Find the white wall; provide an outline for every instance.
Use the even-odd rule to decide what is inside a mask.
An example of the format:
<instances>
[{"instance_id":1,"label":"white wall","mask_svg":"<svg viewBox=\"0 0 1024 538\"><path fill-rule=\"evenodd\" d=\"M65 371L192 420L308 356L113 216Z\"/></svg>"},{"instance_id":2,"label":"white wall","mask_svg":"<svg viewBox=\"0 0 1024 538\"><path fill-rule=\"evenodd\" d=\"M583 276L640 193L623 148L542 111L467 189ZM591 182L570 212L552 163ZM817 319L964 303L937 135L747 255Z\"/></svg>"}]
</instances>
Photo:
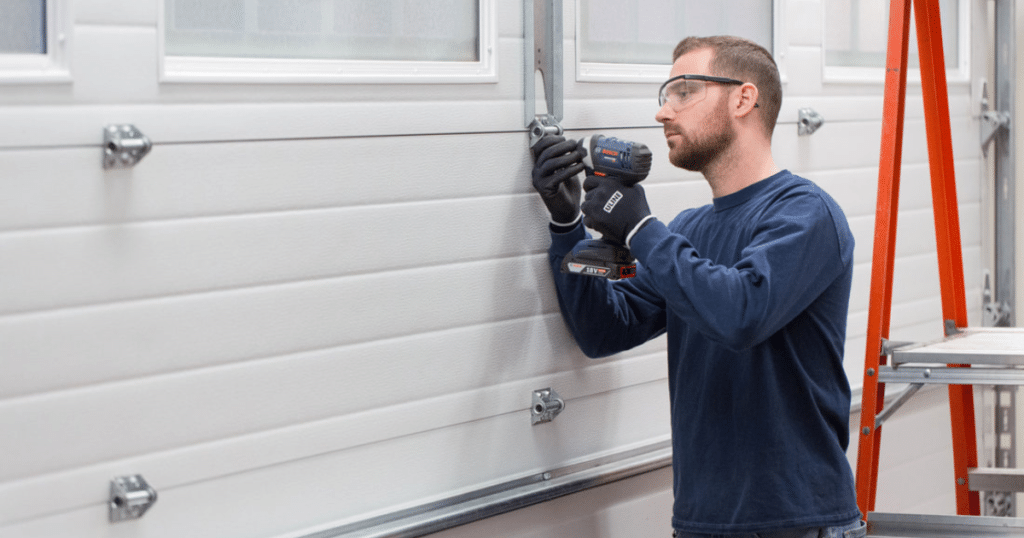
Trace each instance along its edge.
<instances>
[{"instance_id":1,"label":"white wall","mask_svg":"<svg viewBox=\"0 0 1024 538\"><path fill-rule=\"evenodd\" d=\"M432 85L171 84L158 79L158 3L80 0L65 4L70 82L0 82L0 380L0 536L274 536L350 521L606 453L664 440L669 434L663 339L615 358L590 362L575 348L560 319L545 263L547 215L529 183L530 161L522 118L522 18L520 2L497 2L497 83ZM785 0L780 59L786 79L784 107L774 142L777 162L818 182L844 206L858 241L847 353L852 384L860 385L882 104L880 83L823 80L821 1ZM710 200L704 179L669 167L654 114L656 85L576 82L573 64L574 4L566 2L566 125L569 137L604 131L648 143L658 164L647 183L654 212L667 220L681 209ZM892 337L899 339L935 338L941 331L920 90L910 87ZM654 535L667 529L670 475L663 471L481 524L504 535L541 536L553 529L585 528L591 536L621 536L621 528ZM979 153L976 96L967 81L951 83L950 97L969 301L973 318L980 309ZM158 504L140 521L108 525L105 501L111 477L141 472L159 492ZM131 171L103 171L100 166L102 127L132 122L156 143L150 155ZM529 426L530 393L550 385L568 400L567 410L550 425ZM827 119L812 137L796 136L796 110L811 105ZM926 423L941 422L940 402L923 400ZM936 494L923 486L908 493L917 507Z\"/></svg>"}]
</instances>

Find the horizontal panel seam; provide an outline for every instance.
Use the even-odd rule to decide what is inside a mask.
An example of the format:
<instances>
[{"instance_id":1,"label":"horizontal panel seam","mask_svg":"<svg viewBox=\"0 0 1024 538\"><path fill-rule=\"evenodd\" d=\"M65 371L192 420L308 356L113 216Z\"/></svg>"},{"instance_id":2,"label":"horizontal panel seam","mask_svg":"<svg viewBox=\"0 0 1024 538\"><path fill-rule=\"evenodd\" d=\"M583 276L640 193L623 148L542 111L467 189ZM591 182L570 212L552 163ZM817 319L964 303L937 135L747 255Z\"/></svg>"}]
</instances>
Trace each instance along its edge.
<instances>
[{"instance_id":1,"label":"horizontal panel seam","mask_svg":"<svg viewBox=\"0 0 1024 538\"><path fill-rule=\"evenodd\" d=\"M200 224L206 222L238 221L268 217L295 216L368 210L405 209L415 206L426 206L456 203L474 202L524 198L531 199L539 196L535 193L509 193L429 199L416 199L394 202L379 201L362 204L313 207L302 207L279 209L264 209L248 211L213 213L124 220L116 220L86 223L73 223L23 228L0 228L0 240L5 235L15 235L39 233L44 234L72 231L106 230L122 227L143 227L169 225L185 223L192 224ZM546 222L538 220L538 228L542 227ZM529 178L524 176L523 183L528 184ZM658 185L668 184L659 181Z\"/></svg>"},{"instance_id":2,"label":"horizontal panel seam","mask_svg":"<svg viewBox=\"0 0 1024 538\"><path fill-rule=\"evenodd\" d=\"M15 490L20 485L27 485L41 479L61 480L61 475L86 470L90 468L103 468L119 462L129 462L164 457L191 457L187 455L173 454L185 450L196 450L206 446L220 445L233 442L259 442L259 438L269 435L288 436L295 430L325 425L329 422L356 418L360 415L376 412L401 412L400 408L414 403L421 404L424 400L393 405L383 409L366 411L335 417L330 417L308 422L238 435L228 438L207 441L163 450L156 452L125 457L112 461L94 463L86 466L59 470L35 476L23 478L0 484L0 489ZM429 427L420 428L397 435L349 445L317 453L311 453L220 474L215 474L196 479L177 482L160 486L160 492L206 482L243 473L359 448L377 443L400 439L487 419L525 412L532 406L525 399L522 406L483 416ZM612 389L578 395L572 398L566 397L567 402L625 389L663 382L667 378L659 376L636 381L632 383L617 386ZM534 378L514 381L483 390L499 391L512 385L536 384L545 379L550 380L572 375L572 372L561 372ZM656 360L664 354L658 352L632 357L633 362L647 362ZM59 511L46 512L52 514L93 506L100 503L94 502L65 507ZM35 519L45 514L34 514L25 520ZM436 396L428 399L444 398L446 396ZM0 525L8 525L13 521L7 521Z\"/></svg>"},{"instance_id":3,"label":"horizontal panel seam","mask_svg":"<svg viewBox=\"0 0 1024 538\"><path fill-rule=\"evenodd\" d=\"M40 309L8 312L0 315L0 325L14 318L39 317L50 315L62 315L88 310L129 307L141 304L165 301L177 301L193 298L207 298L211 295L240 293L256 291L267 291L310 284L317 284L356 278L391 276L395 273L435 270L445 267L508 261L521 259L525 260L539 258L548 256L545 251L503 256L492 256L461 260L456 263L441 263L433 265L415 265L399 266L380 271L368 271L326 275L287 280L275 280L253 284L181 291L183 292L126 298L109 301L95 302Z\"/></svg>"},{"instance_id":4,"label":"horizontal panel seam","mask_svg":"<svg viewBox=\"0 0 1024 538\"><path fill-rule=\"evenodd\" d=\"M313 348L301 349L269 355L253 356L212 364L165 370L128 378L115 379L79 386L55 388L37 392L26 393L0 399L0 407L25 404L32 400L57 395L125 386L169 376L191 375L200 372L207 372L226 369L234 369L244 366L251 366L267 361L291 360L299 356L370 345L382 345L405 339L422 337L428 335L440 335L451 332L522 322L528 320L561 319L561 314L557 311L532 314L528 316L495 320L482 323L473 323L420 332L416 332Z\"/></svg>"}]
</instances>

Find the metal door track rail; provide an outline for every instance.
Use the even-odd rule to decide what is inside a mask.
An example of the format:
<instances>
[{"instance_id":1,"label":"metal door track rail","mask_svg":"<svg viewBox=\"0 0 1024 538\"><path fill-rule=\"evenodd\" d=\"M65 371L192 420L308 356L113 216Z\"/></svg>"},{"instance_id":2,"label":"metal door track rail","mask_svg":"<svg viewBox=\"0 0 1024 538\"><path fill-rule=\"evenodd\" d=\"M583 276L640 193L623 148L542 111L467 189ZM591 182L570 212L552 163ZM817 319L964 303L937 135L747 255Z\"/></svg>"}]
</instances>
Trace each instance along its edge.
<instances>
[{"instance_id":1,"label":"metal door track rail","mask_svg":"<svg viewBox=\"0 0 1024 538\"><path fill-rule=\"evenodd\" d=\"M671 441L663 441L640 448L526 477L438 502L308 534L301 538L415 538L505 513L670 466L672 455Z\"/></svg>"},{"instance_id":2,"label":"metal door track rail","mask_svg":"<svg viewBox=\"0 0 1024 538\"><path fill-rule=\"evenodd\" d=\"M952 538L967 537L980 538L991 537L1024 536L1024 518L991 517L983 516L951 516L881 513L872 512L867 516L867 538Z\"/></svg>"}]
</instances>

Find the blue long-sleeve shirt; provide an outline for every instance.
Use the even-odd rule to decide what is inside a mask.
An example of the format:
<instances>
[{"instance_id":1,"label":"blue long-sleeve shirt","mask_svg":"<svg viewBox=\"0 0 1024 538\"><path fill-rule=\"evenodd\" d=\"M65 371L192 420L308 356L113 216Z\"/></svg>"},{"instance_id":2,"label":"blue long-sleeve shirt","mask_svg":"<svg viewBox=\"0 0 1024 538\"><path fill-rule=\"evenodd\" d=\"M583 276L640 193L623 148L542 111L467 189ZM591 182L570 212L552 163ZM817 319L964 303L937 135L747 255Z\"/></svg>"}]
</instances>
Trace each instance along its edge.
<instances>
[{"instance_id":1,"label":"blue long-sleeve shirt","mask_svg":"<svg viewBox=\"0 0 1024 538\"><path fill-rule=\"evenodd\" d=\"M623 351L667 332L675 499L672 523L675 529L701 533L751 532L842 524L859 518L852 473L845 454L849 441L850 388L842 365L852 272L854 241L843 212L834 200L812 182L784 171L733 194L715 199L713 204L682 212L667 226L654 219L632 238L631 249L639 264L637 277L616 282L559 272L562 259L587 232L580 226L565 234L553 233L550 258L563 316L583 352L594 359Z\"/></svg>"}]
</instances>

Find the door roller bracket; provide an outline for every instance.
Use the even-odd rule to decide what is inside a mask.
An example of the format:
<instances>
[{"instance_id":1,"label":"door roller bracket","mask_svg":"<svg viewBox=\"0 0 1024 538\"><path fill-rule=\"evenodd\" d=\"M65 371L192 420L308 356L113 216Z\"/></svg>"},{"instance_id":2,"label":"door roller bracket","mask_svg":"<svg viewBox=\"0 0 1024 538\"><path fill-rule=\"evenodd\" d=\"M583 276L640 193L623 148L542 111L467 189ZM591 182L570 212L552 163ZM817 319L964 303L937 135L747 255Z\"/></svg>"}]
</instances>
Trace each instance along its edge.
<instances>
[{"instance_id":1,"label":"door roller bracket","mask_svg":"<svg viewBox=\"0 0 1024 538\"><path fill-rule=\"evenodd\" d=\"M541 138L547 134L559 135L563 135L563 129L554 117L547 115L538 115L533 122L528 125L529 137L529 147L533 147Z\"/></svg>"},{"instance_id":2,"label":"door roller bracket","mask_svg":"<svg viewBox=\"0 0 1024 538\"><path fill-rule=\"evenodd\" d=\"M157 500L157 492L145 480L141 475L130 475L114 478L110 483L109 506L109 521L113 523L141 518L144 514Z\"/></svg>"},{"instance_id":3,"label":"door roller bracket","mask_svg":"<svg viewBox=\"0 0 1024 538\"><path fill-rule=\"evenodd\" d=\"M533 391L533 401L531 409L531 423L534 425L551 421L564 409L565 405L564 401L551 387Z\"/></svg>"},{"instance_id":4,"label":"door roller bracket","mask_svg":"<svg viewBox=\"0 0 1024 538\"><path fill-rule=\"evenodd\" d=\"M125 124L126 125L108 125L104 129L103 169L122 168L130 168L137 164L152 148L152 142L134 126Z\"/></svg>"}]
</instances>

